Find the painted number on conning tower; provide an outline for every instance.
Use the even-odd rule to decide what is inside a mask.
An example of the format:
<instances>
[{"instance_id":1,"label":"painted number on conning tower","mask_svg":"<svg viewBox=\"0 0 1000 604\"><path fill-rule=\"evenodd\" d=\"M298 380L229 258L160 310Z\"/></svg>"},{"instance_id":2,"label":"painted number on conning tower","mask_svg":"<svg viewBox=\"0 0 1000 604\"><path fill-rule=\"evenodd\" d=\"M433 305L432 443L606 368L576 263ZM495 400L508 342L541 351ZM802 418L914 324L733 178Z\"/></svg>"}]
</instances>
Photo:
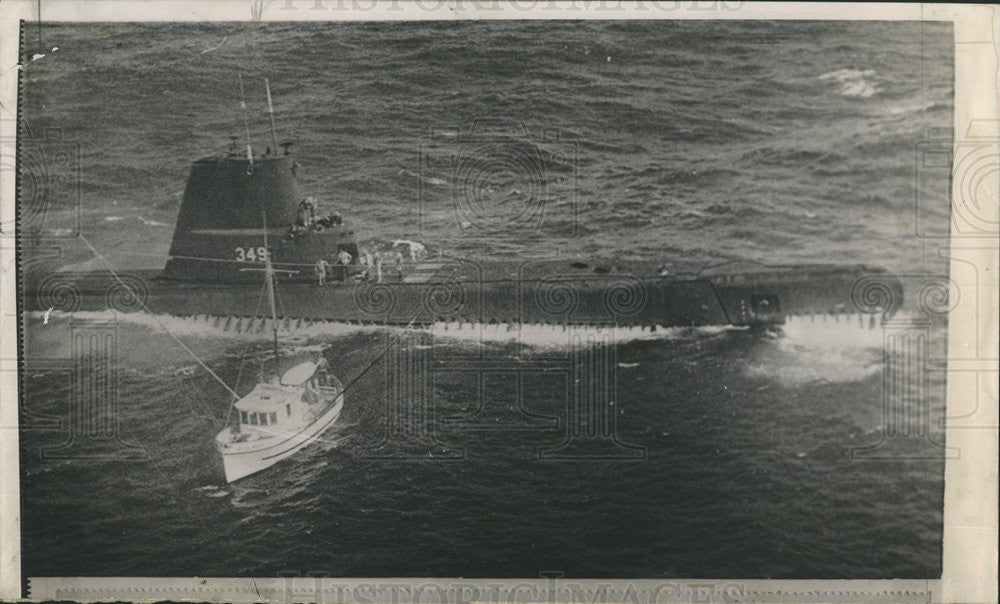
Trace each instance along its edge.
<instances>
[{"instance_id":1,"label":"painted number on conning tower","mask_svg":"<svg viewBox=\"0 0 1000 604\"><path fill-rule=\"evenodd\" d=\"M237 261L245 262L264 261L268 255L268 250L262 246L260 247L235 247L235 256Z\"/></svg>"}]
</instances>

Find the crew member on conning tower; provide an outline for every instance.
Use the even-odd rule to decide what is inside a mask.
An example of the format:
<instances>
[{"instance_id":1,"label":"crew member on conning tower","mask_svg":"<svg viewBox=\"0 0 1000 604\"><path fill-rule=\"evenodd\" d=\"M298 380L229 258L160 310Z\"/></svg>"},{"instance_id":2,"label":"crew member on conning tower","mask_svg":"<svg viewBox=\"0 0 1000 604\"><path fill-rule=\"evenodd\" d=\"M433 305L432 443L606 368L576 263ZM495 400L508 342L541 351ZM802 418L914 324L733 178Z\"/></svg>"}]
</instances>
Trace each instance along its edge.
<instances>
[{"instance_id":1,"label":"crew member on conning tower","mask_svg":"<svg viewBox=\"0 0 1000 604\"><path fill-rule=\"evenodd\" d=\"M315 221L315 214L316 206L315 199L311 196L306 197L300 202L298 210L298 222L301 226L310 227Z\"/></svg>"}]
</instances>

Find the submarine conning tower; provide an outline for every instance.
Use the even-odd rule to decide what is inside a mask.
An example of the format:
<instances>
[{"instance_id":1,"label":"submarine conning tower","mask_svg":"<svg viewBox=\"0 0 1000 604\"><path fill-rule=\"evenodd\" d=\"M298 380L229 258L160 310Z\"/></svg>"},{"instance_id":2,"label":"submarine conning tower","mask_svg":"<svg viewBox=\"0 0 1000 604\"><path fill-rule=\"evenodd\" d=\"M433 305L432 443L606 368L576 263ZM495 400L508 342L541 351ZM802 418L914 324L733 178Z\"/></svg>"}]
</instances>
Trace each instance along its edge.
<instances>
[{"instance_id":1,"label":"submarine conning tower","mask_svg":"<svg viewBox=\"0 0 1000 604\"><path fill-rule=\"evenodd\" d=\"M251 269L264 267L265 254L269 254L281 280L304 281L313 279L313 268L320 258L336 265L340 251L348 251L354 263L358 259L358 250L354 229L327 205L303 194L298 179L299 165L290 152L290 144L285 143L283 155L268 153L258 157L231 151L227 154L199 159L194 162L186 185L163 277L167 279L208 283L261 281L261 274ZM264 239L265 214L267 226L267 246Z\"/></svg>"}]
</instances>

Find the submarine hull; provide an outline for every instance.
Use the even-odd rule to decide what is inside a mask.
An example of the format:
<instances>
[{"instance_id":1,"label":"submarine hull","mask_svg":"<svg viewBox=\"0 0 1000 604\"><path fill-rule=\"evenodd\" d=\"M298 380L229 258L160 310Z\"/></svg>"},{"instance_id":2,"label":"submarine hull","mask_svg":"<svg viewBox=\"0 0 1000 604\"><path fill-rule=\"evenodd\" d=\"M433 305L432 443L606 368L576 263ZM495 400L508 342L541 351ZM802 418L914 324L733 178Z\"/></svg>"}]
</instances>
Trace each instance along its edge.
<instances>
[{"instance_id":1,"label":"submarine hull","mask_svg":"<svg viewBox=\"0 0 1000 604\"><path fill-rule=\"evenodd\" d=\"M541 260L480 261L437 255L425 260L412 248L409 262L395 248L360 252L354 228L336 212L324 215L314 197L303 197L299 184L299 165L285 147L285 154L243 155L233 148L228 154L195 160L189 175L164 271L27 272L22 280L24 310L145 312L154 314L219 316L240 321L271 315L263 308L263 273L267 260L277 271L277 314L284 319L396 325L423 325L441 322L574 325L677 326L781 324L788 315L827 314L892 314L903 300L901 283L880 269L861 265L770 265L730 262L709 266L681 266L612 260L592 262ZM326 286L317 285L317 271L328 265ZM44 256L34 252L27 255L44 263Z\"/></svg>"},{"instance_id":2,"label":"submarine hull","mask_svg":"<svg viewBox=\"0 0 1000 604\"><path fill-rule=\"evenodd\" d=\"M334 267L325 286L301 282L300 275L286 274L279 290L278 315L281 319L393 325L425 325L439 322L572 325L675 326L782 324L789 315L890 315L898 309L904 295L899 280L876 267L849 265L806 265L722 267L679 275L658 275L652 265L617 266L614 271L596 272L557 262L485 263L445 259L409 264L401 271L385 267L381 281L363 278L353 267ZM141 312L184 316L205 315L246 319L266 317L259 279L251 283L199 283L170 280L156 271L106 272L81 273L59 272L41 275L25 285L24 310Z\"/></svg>"}]
</instances>

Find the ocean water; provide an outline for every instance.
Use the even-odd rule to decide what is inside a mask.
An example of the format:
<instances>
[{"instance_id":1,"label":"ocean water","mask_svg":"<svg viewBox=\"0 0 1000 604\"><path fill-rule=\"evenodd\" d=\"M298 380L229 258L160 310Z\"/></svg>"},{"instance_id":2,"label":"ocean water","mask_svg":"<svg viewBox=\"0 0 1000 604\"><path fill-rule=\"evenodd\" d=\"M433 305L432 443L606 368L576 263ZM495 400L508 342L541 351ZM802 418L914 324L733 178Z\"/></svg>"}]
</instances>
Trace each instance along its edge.
<instances>
[{"instance_id":1,"label":"ocean water","mask_svg":"<svg viewBox=\"0 0 1000 604\"><path fill-rule=\"evenodd\" d=\"M936 23L782 22L605 22L53 25L25 32L28 47L47 51L22 73L24 132L37 138L53 128L79 149L82 232L90 243L119 268L162 266L190 161L225 149L244 130L237 73L243 73L253 141L259 148L269 139L262 79L270 80L280 139L294 139L305 190L350 217L366 242L418 239L437 251L474 258L626 258L664 261L865 262L908 274L942 274L938 243L912 236L916 199L925 224L948 225L947 178L916 178L920 145L931 128L951 128L953 47L950 25ZM880 393L898 358L883 355L883 332L798 321L774 332L722 328L617 334L615 415L619 442L646 449L644 460L539 460L539 449L560 444L566 424L566 375L515 382L501 369L478 385L457 371L437 376L433 385L433 442L418 460L372 459L387 427L383 330L331 326L290 335L287 350L322 350L345 382L357 379L340 421L319 443L268 471L226 486L211 443L230 406L226 392L163 332L168 328L228 383L248 388L247 373L267 352L266 337L222 331L168 317L119 316L119 441L144 454L138 462L105 459L120 443L97 448L103 459L44 460L39 449L65 440L64 430L22 430L22 563L24 575L256 575L324 570L334 576L537 576L540 571L562 571L571 577L939 577L943 484L941 449L927 438L910 438L903 456L887 461L852 461L851 450L877 443L886 429ZM32 417L66 417L70 380L42 361L68 355L69 316L25 317L23 408ZM567 356L564 333L535 333L521 349L499 332L482 341L435 329L434 354L534 359ZM927 409L931 429L943 415L943 376L931 373L929 387L904 402L908 411ZM482 168L463 175L422 159L476 153ZM517 145L474 142L447 133L476 131L513 137ZM59 243L66 264L89 260L87 247L68 239ZM78 209L70 202L48 208L49 227L66 224ZM506 152L540 148L541 163Z\"/></svg>"}]
</instances>

